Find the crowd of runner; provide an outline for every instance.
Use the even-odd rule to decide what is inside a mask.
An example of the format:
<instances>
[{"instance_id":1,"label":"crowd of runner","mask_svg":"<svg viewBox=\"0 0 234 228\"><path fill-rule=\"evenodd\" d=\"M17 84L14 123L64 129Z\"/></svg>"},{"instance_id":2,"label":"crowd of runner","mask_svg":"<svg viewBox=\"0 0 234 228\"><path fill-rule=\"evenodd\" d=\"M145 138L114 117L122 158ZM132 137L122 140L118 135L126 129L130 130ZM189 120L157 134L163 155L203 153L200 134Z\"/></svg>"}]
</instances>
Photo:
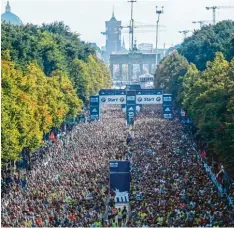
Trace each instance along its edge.
<instances>
[{"instance_id":1,"label":"crowd of runner","mask_svg":"<svg viewBox=\"0 0 234 228\"><path fill-rule=\"evenodd\" d=\"M18 227L22 226L33 227L50 227L55 226L76 227L103 226L104 222L105 206L108 193L108 189L109 159L122 159L125 149L124 145L125 139L125 125L124 114L120 112L116 112L116 108L111 110L107 113L103 112L103 122L82 123L78 125L67 135L65 140L57 140L52 146L47 148L42 159L39 159L36 164L25 178L24 184L15 177L10 184L10 192L4 195L2 199L1 216L1 223L2 227Z\"/></svg>"},{"instance_id":2,"label":"crowd of runner","mask_svg":"<svg viewBox=\"0 0 234 228\"><path fill-rule=\"evenodd\" d=\"M31 171L25 176L23 184L15 177L9 185L10 191L2 197L1 218L1 227L53 227L83 227L122 226L127 222L127 226L135 227L160 226L234 226L234 215L231 209L219 195L216 188L209 179L196 156L193 143L184 132L180 124L176 121L162 120L160 110L145 107L138 115L134 128L130 133L132 139L126 142L126 138L128 134L125 123L125 114L118 108L103 109L102 121L96 121L89 123L82 123L78 125L62 140L58 140L48 147L41 158L37 160ZM116 209L113 194L109 195L108 185L109 181L109 160L118 160L130 158L132 166L130 212L127 216L127 209ZM109 222L105 221L105 212L108 212ZM107 199L110 206L106 211Z\"/></svg>"},{"instance_id":3,"label":"crowd of runner","mask_svg":"<svg viewBox=\"0 0 234 228\"><path fill-rule=\"evenodd\" d=\"M195 227L199 226L206 227L213 227L234 226L234 212L233 208L228 206L225 198L221 198L216 187L206 174L201 162L197 157L195 145L184 131L178 121L166 121L162 119L150 118L145 118L143 116L138 118L135 125L134 139L130 144L130 150L133 151L132 160L132 177L131 190L134 194L130 203L131 213L127 226L136 227L158 226L169 227L173 226L186 227Z\"/></svg>"}]
</instances>

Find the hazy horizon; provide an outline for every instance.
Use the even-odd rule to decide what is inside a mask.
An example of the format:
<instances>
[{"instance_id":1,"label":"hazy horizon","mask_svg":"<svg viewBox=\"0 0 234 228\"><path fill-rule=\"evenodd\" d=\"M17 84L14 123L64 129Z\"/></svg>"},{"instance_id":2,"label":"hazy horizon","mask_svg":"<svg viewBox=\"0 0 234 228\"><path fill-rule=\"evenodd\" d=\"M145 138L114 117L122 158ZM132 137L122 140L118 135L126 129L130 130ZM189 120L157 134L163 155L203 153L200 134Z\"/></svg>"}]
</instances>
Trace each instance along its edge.
<instances>
[{"instance_id":1,"label":"hazy horizon","mask_svg":"<svg viewBox=\"0 0 234 228\"><path fill-rule=\"evenodd\" d=\"M81 0L66 1L44 0L40 1L36 0L27 1L23 0L10 0L11 12L20 17L24 24L29 23L40 25L43 23L50 23L56 21L62 21L71 28L72 31L75 31L81 34L81 39L87 42L95 42L100 47L105 45L105 36L100 33L105 31L105 21L107 21L111 18L113 5L116 19L122 21L122 26L128 26L130 18L130 4L126 1L79 1ZM140 24L155 24L156 22L155 5L164 6L164 13L160 19L160 24L167 27L160 29L159 38L159 48L162 48L166 42L166 47L177 44L182 42L184 36L177 31L184 30L192 30L200 28L199 24L193 24L192 21L206 20L212 23L212 10L206 10L205 6L234 6L234 0L199 0L195 1L177 0L169 0L167 1L137 1L134 5L134 20ZM135 37L138 43L151 43L155 46L155 28L148 28L147 31L154 30L150 32L140 33L135 33ZM221 9L217 10L216 17L217 22L223 20L229 19L234 20L234 11L233 7L228 9ZM127 30L125 29L122 34L122 38L124 37L126 46L128 49L129 37ZM3 0L1 4L2 9L1 12L5 12L5 6L7 1Z\"/></svg>"}]
</instances>

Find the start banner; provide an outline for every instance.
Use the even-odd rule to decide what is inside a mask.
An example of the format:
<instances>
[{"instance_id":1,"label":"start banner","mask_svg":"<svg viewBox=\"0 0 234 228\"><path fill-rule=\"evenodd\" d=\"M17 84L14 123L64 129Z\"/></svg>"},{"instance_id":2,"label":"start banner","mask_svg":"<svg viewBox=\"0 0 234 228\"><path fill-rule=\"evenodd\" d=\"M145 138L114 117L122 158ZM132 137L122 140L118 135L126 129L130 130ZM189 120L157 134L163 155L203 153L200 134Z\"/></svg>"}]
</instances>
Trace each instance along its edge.
<instances>
[{"instance_id":1,"label":"start banner","mask_svg":"<svg viewBox=\"0 0 234 228\"><path fill-rule=\"evenodd\" d=\"M99 96L100 98L100 104L126 104L126 95L101 95Z\"/></svg>"}]
</instances>

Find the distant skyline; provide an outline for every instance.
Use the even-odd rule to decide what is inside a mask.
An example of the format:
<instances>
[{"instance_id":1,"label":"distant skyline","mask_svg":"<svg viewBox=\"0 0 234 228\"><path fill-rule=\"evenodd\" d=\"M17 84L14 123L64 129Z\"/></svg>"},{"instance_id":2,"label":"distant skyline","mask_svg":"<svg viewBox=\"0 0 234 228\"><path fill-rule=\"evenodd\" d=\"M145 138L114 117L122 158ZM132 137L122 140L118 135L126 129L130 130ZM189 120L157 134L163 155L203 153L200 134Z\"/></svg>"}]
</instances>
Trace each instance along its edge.
<instances>
[{"instance_id":1,"label":"distant skyline","mask_svg":"<svg viewBox=\"0 0 234 228\"><path fill-rule=\"evenodd\" d=\"M36 0L24 1L26 0L10 0L10 5L13 13L20 17L24 24L29 23L40 25L43 23L50 23L56 21L62 21L71 28L71 30L80 33L81 40L88 42L95 42L100 47L105 45L105 36L101 34L105 29L105 22L111 18L113 6L116 19L122 21L122 25L127 26L130 20L130 3L124 0L94 1L88 0L84 1L78 0L69 1L43 0L40 1ZM155 5L164 6L164 14L161 15L160 24L167 27L161 28L159 34L159 48L163 48L165 42L167 47L183 42L183 35L177 32L183 30L192 30L200 28L199 24L192 24L192 21L206 20L212 22L212 10L206 10L205 6L234 6L234 0L198 0L194 1L190 0L167 0L163 1L137 1L134 5L134 20L142 24L156 24L156 20ZM151 43L155 46L155 32L139 33L134 34L138 43ZM223 20L234 20L234 9L221 9L217 10L216 17L217 22ZM129 45L129 36L126 29L122 36L124 36L126 47L127 49ZM5 0L0 3L2 8L1 13L5 12L6 1ZM151 30L154 28L148 28L145 30Z\"/></svg>"}]
</instances>

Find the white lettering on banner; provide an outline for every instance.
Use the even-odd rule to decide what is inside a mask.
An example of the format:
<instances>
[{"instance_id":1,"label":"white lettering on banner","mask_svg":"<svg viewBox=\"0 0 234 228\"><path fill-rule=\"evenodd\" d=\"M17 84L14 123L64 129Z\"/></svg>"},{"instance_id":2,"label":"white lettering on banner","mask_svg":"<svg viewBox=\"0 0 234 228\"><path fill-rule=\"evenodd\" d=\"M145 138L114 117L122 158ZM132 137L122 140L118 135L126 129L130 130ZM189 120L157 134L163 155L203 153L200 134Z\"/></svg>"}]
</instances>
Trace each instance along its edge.
<instances>
[{"instance_id":1,"label":"white lettering on banner","mask_svg":"<svg viewBox=\"0 0 234 228\"><path fill-rule=\"evenodd\" d=\"M101 95L99 96L100 100L100 104L126 104L126 95Z\"/></svg>"},{"instance_id":2,"label":"white lettering on banner","mask_svg":"<svg viewBox=\"0 0 234 228\"><path fill-rule=\"evenodd\" d=\"M90 115L91 119L96 119L100 116L96 115L91 115L91 117Z\"/></svg>"},{"instance_id":3,"label":"white lettering on banner","mask_svg":"<svg viewBox=\"0 0 234 228\"><path fill-rule=\"evenodd\" d=\"M169 107L168 106L165 110L166 112L171 111Z\"/></svg>"},{"instance_id":4,"label":"white lettering on banner","mask_svg":"<svg viewBox=\"0 0 234 228\"><path fill-rule=\"evenodd\" d=\"M165 114L163 115L165 119L170 118L172 118L172 115L170 114Z\"/></svg>"},{"instance_id":5,"label":"white lettering on banner","mask_svg":"<svg viewBox=\"0 0 234 228\"><path fill-rule=\"evenodd\" d=\"M135 96L127 96L127 100L130 101L134 101L135 100Z\"/></svg>"},{"instance_id":6,"label":"white lettering on banner","mask_svg":"<svg viewBox=\"0 0 234 228\"><path fill-rule=\"evenodd\" d=\"M162 101L162 95L136 95L136 104L160 104L164 103Z\"/></svg>"},{"instance_id":7,"label":"white lettering on banner","mask_svg":"<svg viewBox=\"0 0 234 228\"><path fill-rule=\"evenodd\" d=\"M97 103L99 98L97 97L95 98L91 98L90 101L92 102L96 102Z\"/></svg>"},{"instance_id":8,"label":"white lettering on banner","mask_svg":"<svg viewBox=\"0 0 234 228\"><path fill-rule=\"evenodd\" d=\"M118 167L118 163L117 162L115 163L110 163L110 167L116 167L114 168Z\"/></svg>"},{"instance_id":9,"label":"white lettering on banner","mask_svg":"<svg viewBox=\"0 0 234 228\"><path fill-rule=\"evenodd\" d=\"M108 98L108 102L117 102L118 100L118 98Z\"/></svg>"},{"instance_id":10,"label":"white lettering on banner","mask_svg":"<svg viewBox=\"0 0 234 228\"><path fill-rule=\"evenodd\" d=\"M167 102L172 101L172 97L164 97L164 99L163 97L164 101L169 101Z\"/></svg>"}]
</instances>

